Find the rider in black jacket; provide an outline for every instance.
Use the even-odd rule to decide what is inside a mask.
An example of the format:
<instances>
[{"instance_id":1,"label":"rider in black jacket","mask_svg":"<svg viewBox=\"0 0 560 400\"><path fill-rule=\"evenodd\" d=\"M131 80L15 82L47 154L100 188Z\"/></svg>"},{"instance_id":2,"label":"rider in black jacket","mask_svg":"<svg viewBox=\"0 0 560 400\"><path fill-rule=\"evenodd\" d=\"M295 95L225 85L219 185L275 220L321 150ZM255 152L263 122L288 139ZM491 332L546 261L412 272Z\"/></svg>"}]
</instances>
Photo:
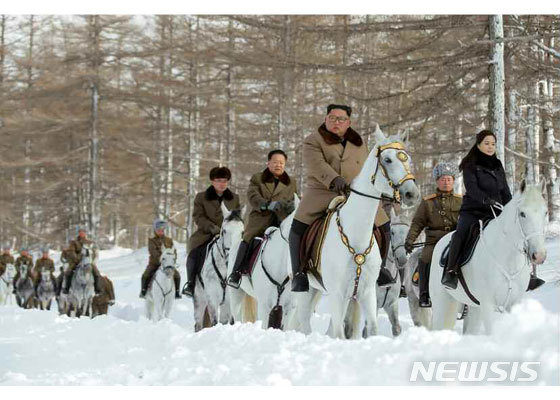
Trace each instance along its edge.
<instances>
[{"instance_id":1,"label":"rider in black jacket","mask_svg":"<svg viewBox=\"0 0 560 400\"><path fill-rule=\"evenodd\" d=\"M483 130L476 135L476 143L461 162L459 168L463 173L463 178L466 191L459 214L458 222L456 231L452 237L447 264L442 280L442 284L451 289L455 289L457 285L459 265L459 256L471 226L480 219L492 218L494 214L498 216L501 212L501 206L505 206L512 198L507 182L502 162L496 157L496 136L489 130ZM540 286L544 282L532 275L529 288Z\"/></svg>"}]
</instances>

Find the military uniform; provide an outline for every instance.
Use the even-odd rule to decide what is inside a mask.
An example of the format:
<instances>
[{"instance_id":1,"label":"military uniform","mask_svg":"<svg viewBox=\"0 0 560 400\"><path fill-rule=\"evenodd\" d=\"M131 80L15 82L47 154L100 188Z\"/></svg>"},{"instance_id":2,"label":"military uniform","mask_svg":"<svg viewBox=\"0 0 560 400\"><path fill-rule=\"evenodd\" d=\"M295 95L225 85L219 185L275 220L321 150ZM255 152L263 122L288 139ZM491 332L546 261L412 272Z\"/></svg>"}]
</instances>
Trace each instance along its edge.
<instances>
[{"instance_id":1,"label":"military uniform","mask_svg":"<svg viewBox=\"0 0 560 400\"><path fill-rule=\"evenodd\" d=\"M426 243L424 247L420 259L425 263L430 264L435 244L446 234L456 229L459 212L462 202L462 196L454 193L443 193L438 190L437 192L425 197L419 206L414 217L405 243L411 245L425 228Z\"/></svg>"},{"instance_id":2,"label":"military uniform","mask_svg":"<svg viewBox=\"0 0 560 400\"><path fill-rule=\"evenodd\" d=\"M149 260L148 265L142 276L142 288L146 288L160 265L160 260L162 253L162 245L166 248L173 248L174 244L172 238L164 236L159 236L155 235L154 237L150 238L148 242ZM180 281L180 273L175 269L174 274L174 279L176 290L179 291ZM177 258L176 249L175 251L175 258Z\"/></svg>"},{"instance_id":3,"label":"military uniform","mask_svg":"<svg viewBox=\"0 0 560 400\"><path fill-rule=\"evenodd\" d=\"M5 271L5 269L7 264L12 264L12 266L15 262L14 257L10 254L1 254L0 257L0 277Z\"/></svg>"},{"instance_id":4,"label":"military uniform","mask_svg":"<svg viewBox=\"0 0 560 400\"><path fill-rule=\"evenodd\" d=\"M457 225L459 212L462 202L462 196L451 192L447 193L437 190L436 192L425 197L418 208L412 221L410 229L405 242L405 247L409 252L412 248L412 244L425 228L426 243L423 248L418 265L420 302L422 307L429 307L429 275L432 256L436 243L444 236L448 233L455 230Z\"/></svg>"},{"instance_id":5,"label":"military uniform","mask_svg":"<svg viewBox=\"0 0 560 400\"><path fill-rule=\"evenodd\" d=\"M33 260L31 256L27 256L21 255L16 259L15 264L14 263L17 272L13 282L17 282L20 277L20 268L23 264L27 264L28 265L28 269L27 274L29 277L33 278L32 268L33 264Z\"/></svg>"},{"instance_id":6,"label":"military uniform","mask_svg":"<svg viewBox=\"0 0 560 400\"><path fill-rule=\"evenodd\" d=\"M36 286L41 280L41 273L43 269L49 270L51 274L51 278L54 282L54 272L55 270L54 261L48 257L46 258L40 257L42 258L37 259L35 265L33 269L33 273L35 276L36 282Z\"/></svg>"},{"instance_id":7,"label":"military uniform","mask_svg":"<svg viewBox=\"0 0 560 400\"><path fill-rule=\"evenodd\" d=\"M86 238L82 238L78 236L76 239L71 241L68 249L65 254L67 259L69 263L69 267L65 274L67 279L65 290L66 293L69 290L74 271L76 267L80 262L82 257L82 250L85 245L92 246L94 242ZM100 277L100 273L95 264L96 263L92 263L92 270L94 277L94 287L97 294L99 292L98 285L98 281Z\"/></svg>"}]
</instances>

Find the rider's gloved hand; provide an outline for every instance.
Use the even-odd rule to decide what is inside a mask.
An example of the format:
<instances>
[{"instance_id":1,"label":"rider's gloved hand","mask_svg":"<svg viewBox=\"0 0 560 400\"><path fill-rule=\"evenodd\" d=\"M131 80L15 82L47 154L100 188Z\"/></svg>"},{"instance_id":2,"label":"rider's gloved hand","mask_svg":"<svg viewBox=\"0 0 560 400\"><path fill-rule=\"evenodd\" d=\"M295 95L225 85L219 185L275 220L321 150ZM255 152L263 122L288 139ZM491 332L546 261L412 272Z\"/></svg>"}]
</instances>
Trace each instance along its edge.
<instances>
[{"instance_id":1,"label":"rider's gloved hand","mask_svg":"<svg viewBox=\"0 0 560 400\"><path fill-rule=\"evenodd\" d=\"M219 233L220 231L220 229L217 225L213 224L209 227L209 232L213 235L215 235Z\"/></svg>"},{"instance_id":2,"label":"rider's gloved hand","mask_svg":"<svg viewBox=\"0 0 560 400\"><path fill-rule=\"evenodd\" d=\"M279 201L273 201L268 205L267 209L276 213L280 211L282 207L282 203Z\"/></svg>"},{"instance_id":3,"label":"rider's gloved hand","mask_svg":"<svg viewBox=\"0 0 560 400\"><path fill-rule=\"evenodd\" d=\"M406 243L405 241L404 247L407 254L408 254L412 253L413 249L413 243L407 241Z\"/></svg>"},{"instance_id":4,"label":"rider's gloved hand","mask_svg":"<svg viewBox=\"0 0 560 400\"><path fill-rule=\"evenodd\" d=\"M334 178L330 185L330 188L334 191L338 193L346 193L347 183L343 177L339 176L335 177L337 178Z\"/></svg>"},{"instance_id":5,"label":"rider's gloved hand","mask_svg":"<svg viewBox=\"0 0 560 400\"><path fill-rule=\"evenodd\" d=\"M266 211L268 208L269 204L270 203L264 200L262 201L261 201L259 205L259 209L262 211Z\"/></svg>"},{"instance_id":6,"label":"rider's gloved hand","mask_svg":"<svg viewBox=\"0 0 560 400\"><path fill-rule=\"evenodd\" d=\"M485 204L491 206L495 206L500 203L497 202L497 201L489 197L488 197L483 200L484 205Z\"/></svg>"}]
</instances>

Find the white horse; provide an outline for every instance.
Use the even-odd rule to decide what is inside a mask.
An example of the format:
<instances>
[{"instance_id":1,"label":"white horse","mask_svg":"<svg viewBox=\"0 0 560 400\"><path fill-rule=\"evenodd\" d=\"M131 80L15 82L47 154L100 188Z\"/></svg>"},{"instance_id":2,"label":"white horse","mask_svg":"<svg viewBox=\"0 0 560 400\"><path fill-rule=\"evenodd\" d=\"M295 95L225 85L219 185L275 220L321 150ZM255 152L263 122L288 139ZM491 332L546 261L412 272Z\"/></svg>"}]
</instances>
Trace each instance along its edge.
<instances>
[{"instance_id":1,"label":"white horse","mask_svg":"<svg viewBox=\"0 0 560 400\"><path fill-rule=\"evenodd\" d=\"M421 310L419 306L419 288L412 283L412 278L418 264L422 252L422 248L414 250L408 259L405 268L404 285L406 291L410 314L413 322L415 326L423 326L430 329L431 325L431 308L425 308Z\"/></svg>"},{"instance_id":2,"label":"white horse","mask_svg":"<svg viewBox=\"0 0 560 400\"><path fill-rule=\"evenodd\" d=\"M346 310L351 299L356 299L367 320L367 336L375 335L377 331L377 296L376 285L381 263L381 257L373 236L375 218L381 195L397 198L401 196L405 205L412 205L419 200L419 192L414 182L414 178L410 171L409 158L404 145L397 137L385 137L377 125L374 135L377 143L370 153L357 177L353 181L350 186L351 193L345 203L330 220L325 237L320 260L324 287L309 273L310 287L309 292L291 293L296 300L296 310L298 321L298 329L305 333L311 333L310 318L317 302L323 293L327 293L331 319L329 334L336 338L344 338L344 323ZM362 336L356 325L352 330L355 338Z\"/></svg>"},{"instance_id":3,"label":"white horse","mask_svg":"<svg viewBox=\"0 0 560 400\"><path fill-rule=\"evenodd\" d=\"M169 248L162 245L160 260L160 265L156 271L150 284L145 297L145 303L146 317L151 320L156 322L164 318L169 318L175 299L175 291L174 274L177 268L177 259L175 247Z\"/></svg>"},{"instance_id":4,"label":"white horse","mask_svg":"<svg viewBox=\"0 0 560 400\"><path fill-rule=\"evenodd\" d=\"M292 318L293 303L291 299L291 290L290 286L291 266L288 238L295 212L299 203L299 198L294 193L294 211L283 220L279 227L271 227L266 230L263 243L255 260L252 276L243 278L239 289L229 287L231 309L235 321L244 321L243 316L245 303L253 297L257 302L257 319L262 321L263 328L272 327L282 329L292 329L290 322ZM234 265L231 266L229 274Z\"/></svg>"},{"instance_id":5,"label":"white horse","mask_svg":"<svg viewBox=\"0 0 560 400\"><path fill-rule=\"evenodd\" d=\"M16 294L16 300L19 306L26 309L33 308L34 304L34 286L32 278L30 277L30 273L31 265L24 263L19 266L19 279L15 282Z\"/></svg>"},{"instance_id":6,"label":"white horse","mask_svg":"<svg viewBox=\"0 0 560 400\"><path fill-rule=\"evenodd\" d=\"M58 307L58 311L60 315L64 314L68 314L68 310L69 304L68 297L69 295L63 293L62 288L65 288L67 278L66 274L70 266L70 264L64 259L60 273L60 274L57 278L57 286L58 284L57 292L59 293L56 297Z\"/></svg>"},{"instance_id":7,"label":"white horse","mask_svg":"<svg viewBox=\"0 0 560 400\"><path fill-rule=\"evenodd\" d=\"M14 283L13 281L15 277L17 272L15 266L10 263L6 264L4 273L0 277L0 305L15 305L15 297L13 293L14 287Z\"/></svg>"},{"instance_id":8,"label":"white horse","mask_svg":"<svg viewBox=\"0 0 560 400\"><path fill-rule=\"evenodd\" d=\"M81 259L74 271L67 299L69 304L67 310L68 316L73 315L79 317L83 315L92 316L92 301L94 294L94 286L93 263L96 258L96 247L84 245L82 249Z\"/></svg>"},{"instance_id":9,"label":"white horse","mask_svg":"<svg viewBox=\"0 0 560 400\"><path fill-rule=\"evenodd\" d=\"M38 301L38 305L41 310L50 310L51 303L56 294L56 287L50 271L46 269L41 269L41 280L38 286L37 285L36 296Z\"/></svg>"},{"instance_id":10,"label":"white horse","mask_svg":"<svg viewBox=\"0 0 560 400\"><path fill-rule=\"evenodd\" d=\"M503 209L501 215L490 222L481 234L470 261L461 268L463 276L474 299L468 296L461 282L455 290L449 290L441 284L442 269L440 265L440 257L452 234L445 235L436 245L432 259L430 278L430 292L432 303L433 329L453 329L460 304L468 304L469 310L464 322L463 332L469 334L478 334L483 324L487 335L492 332L495 311L502 312L509 312L513 306L519 302L527 289L531 271L531 263L542 264L546 258L546 251L544 234L547 218L547 205L542 193L545 189L545 182L538 185L526 185L523 180L519 191Z\"/></svg>"},{"instance_id":11,"label":"white horse","mask_svg":"<svg viewBox=\"0 0 560 400\"><path fill-rule=\"evenodd\" d=\"M377 285L376 296L377 294L377 310L384 309L390 321L393 336L399 336L402 330L399 319L399 311L398 306L401 283L399 270L405 267L407 261L407 257L404 245L410 224L404 216L398 215L397 216L391 208L391 241L386 263L385 267L394 278L392 283L382 286ZM345 325L345 335L348 339L353 336L352 327L358 325L358 321L352 321L351 318L356 318L361 314L353 308L358 306L356 300L351 300L346 314Z\"/></svg>"},{"instance_id":12,"label":"white horse","mask_svg":"<svg viewBox=\"0 0 560 400\"><path fill-rule=\"evenodd\" d=\"M193 299L194 307L195 332L200 331L204 327L204 315L207 311L211 327L218 323L227 324L231 321L231 315L228 292L232 288L228 288L227 282L228 272L228 262L232 246L238 246L242 238L244 227L241 210L235 210L229 211L225 205L221 202L221 208L223 216L221 231L207 247L205 259L199 276L197 280Z\"/></svg>"}]
</instances>

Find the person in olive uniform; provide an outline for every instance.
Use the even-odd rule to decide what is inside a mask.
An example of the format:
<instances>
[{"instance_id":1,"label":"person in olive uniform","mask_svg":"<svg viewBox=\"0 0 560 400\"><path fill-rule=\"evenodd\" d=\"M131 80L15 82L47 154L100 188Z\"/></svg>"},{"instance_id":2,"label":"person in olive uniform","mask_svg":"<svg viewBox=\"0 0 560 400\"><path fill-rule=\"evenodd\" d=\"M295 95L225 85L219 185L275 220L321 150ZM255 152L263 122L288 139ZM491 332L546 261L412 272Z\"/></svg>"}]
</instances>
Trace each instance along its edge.
<instances>
[{"instance_id":1,"label":"person in olive uniform","mask_svg":"<svg viewBox=\"0 0 560 400\"><path fill-rule=\"evenodd\" d=\"M32 257L29 253L27 247L23 246L20 250L20 256L15 260L16 275L14 278L14 291L15 289L15 284L20 277L20 269L21 265L26 264L28 265L27 275L33 279L32 269L33 265L33 261Z\"/></svg>"},{"instance_id":2,"label":"person in olive uniform","mask_svg":"<svg viewBox=\"0 0 560 400\"><path fill-rule=\"evenodd\" d=\"M251 241L256 237L263 236L267 228L271 226L278 226L294 210L294 195L297 191L296 183L285 171L287 156L284 151L278 149L268 152L267 167L264 171L254 174L251 179L247 192L247 196L251 209L243 238L239 246L233 270L228 279L228 283L231 287L238 288L241 283L243 264L247 257Z\"/></svg>"},{"instance_id":3,"label":"person in olive uniform","mask_svg":"<svg viewBox=\"0 0 560 400\"><path fill-rule=\"evenodd\" d=\"M412 221L405 243L405 248L408 253L412 252L414 242L423 230L426 229L426 244L423 248L418 264L419 282L419 307L431 307L431 302L429 296L429 277L431 260L436 243L446 234L456 229L459 212L463 196L453 193L453 187L457 170L456 166L450 163L441 162L433 170L433 177L436 182L437 188L436 192L425 197L419 206Z\"/></svg>"},{"instance_id":4,"label":"person in olive uniform","mask_svg":"<svg viewBox=\"0 0 560 400\"><path fill-rule=\"evenodd\" d=\"M162 247L169 248L174 248L173 238L165 236L165 230L167 226L167 222L157 218L153 223L154 237L148 239L149 262L141 278L141 289L140 298L145 298L148 286L154 275L160 265L160 260L162 253ZM181 299L180 291L180 274L175 268L173 276L175 287L175 299ZM175 261L177 257L176 250L175 250Z\"/></svg>"},{"instance_id":5,"label":"person in olive uniform","mask_svg":"<svg viewBox=\"0 0 560 400\"><path fill-rule=\"evenodd\" d=\"M186 265L188 280L182 293L189 297L194 296L196 278L199 274L203 264L206 253L206 248L215 236L220 233L223 220L223 214L221 208L222 202L229 211L241 208L239 196L228 188L228 184L232 177L231 172L227 167L215 167L210 170L209 176L211 184L205 191L197 193L195 197L192 217L198 229L191 235L188 241L188 255Z\"/></svg>"},{"instance_id":6,"label":"person in olive uniform","mask_svg":"<svg viewBox=\"0 0 560 400\"><path fill-rule=\"evenodd\" d=\"M0 277L5 271L5 269L7 264L12 264L12 266L15 262L15 261L14 257L10 254L11 247L9 243L5 243L3 246L2 253L0 256Z\"/></svg>"},{"instance_id":7,"label":"person in olive uniform","mask_svg":"<svg viewBox=\"0 0 560 400\"><path fill-rule=\"evenodd\" d=\"M87 228L84 226L77 226L77 238L71 241L68 249L67 256L70 263L68 269L65 273L66 277L66 282L65 286L61 292L68 295L70 288L74 272L82 258L82 250L84 246L90 246L95 249L96 247L95 243L87 238ZM98 283L101 276L96 264L92 262L92 271L94 279L94 290L96 294L100 294Z\"/></svg>"},{"instance_id":8,"label":"person in olive uniform","mask_svg":"<svg viewBox=\"0 0 560 400\"><path fill-rule=\"evenodd\" d=\"M48 247L42 247L42 257L37 259L33 271L34 276L35 274L35 288L36 290L41 281L42 277L41 273L43 269L49 270L51 274L51 280L55 283L54 273L55 269L54 262L49 256L49 251Z\"/></svg>"}]
</instances>

